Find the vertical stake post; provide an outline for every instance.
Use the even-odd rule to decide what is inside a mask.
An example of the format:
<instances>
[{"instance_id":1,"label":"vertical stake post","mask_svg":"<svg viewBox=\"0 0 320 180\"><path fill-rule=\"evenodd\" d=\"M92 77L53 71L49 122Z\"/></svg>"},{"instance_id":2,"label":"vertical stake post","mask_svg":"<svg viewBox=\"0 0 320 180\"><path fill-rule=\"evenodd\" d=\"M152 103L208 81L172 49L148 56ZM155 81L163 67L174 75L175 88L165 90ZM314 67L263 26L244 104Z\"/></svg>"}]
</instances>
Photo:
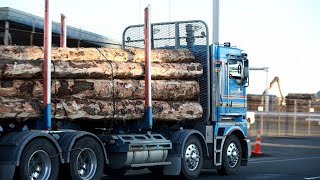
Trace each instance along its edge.
<instances>
[{"instance_id":1,"label":"vertical stake post","mask_svg":"<svg viewBox=\"0 0 320 180\"><path fill-rule=\"evenodd\" d=\"M4 41L4 45L6 46L12 43L9 43L9 21L5 21L5 26Z\"/></svg>"},{"instance_id":2,"label":"vertical stake post","mask_svg":"<svg viewBox=\"0 0 320 180\"><path fill-rule=\"evenodd\" d=\"M63 14L61 14L61 23L60 38L60 47L64 47L65 49L66 45L67 37L66 39L67 34L66 21L65 23L66 16Z\"/></svg>"},{"instance_id":3,"label":"vertical stake post","mask_svg":"<svg viewBox=\"0 0 320 180\"><path fill-rule=\"evenodd\" d=\"M151 77L151 32L150 13L150 5L148 5L144 10L145 16L144 20L145 20L144 28L145 38L145 110L146 124L148 129L151 129L153 124L152 115L152 106Z\"/></svg>"},{"instance_id":4,"label":"vertical stake post","mask_svg":"<svg viewBox=\"0 0 320 180\"><path fill-rule=\"evenodd\" d=\"M44 108L45 109L44 116L45 127L43 127L47 130L50 130L52 125L51 120L51 43L52 37L51 22L49 10L49 0L45 0L45 9L44 30L44 80L43 82L44 84L43 94L44 94L43 98Z\"/></svg>"}]
</instances>

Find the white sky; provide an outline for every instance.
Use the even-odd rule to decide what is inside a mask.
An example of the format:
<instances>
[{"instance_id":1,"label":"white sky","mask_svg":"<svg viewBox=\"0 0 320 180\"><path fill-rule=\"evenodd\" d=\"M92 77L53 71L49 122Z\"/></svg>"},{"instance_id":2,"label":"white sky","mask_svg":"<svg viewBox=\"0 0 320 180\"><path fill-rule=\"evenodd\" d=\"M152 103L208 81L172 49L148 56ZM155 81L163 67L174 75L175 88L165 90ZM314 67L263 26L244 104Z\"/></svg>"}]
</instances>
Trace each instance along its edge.
<instances>
[{"instance_id":1,"label":"white sky","mask_svg":"<svg viewBox=\"0 0 320 180\"><path fill-rule=\"evenodd\" d=\"M251 67L269 67L269 83L275 76L279 76L284 94L291 93L317 93L320 89L320 1L314 0L220 0L220 43L229 42L244 50L248 55ZM120 40L124 28L130 25L143 23L143 9L147 4L151 4L151 8L152 22L157 22L200 19L205 21L211 30L212 22L212 0L103 0L51 0L51 11L52 19L59 22L60 18L60 13L64 13L67 17L67 21L68 25L87 30L106 36ZM0 7L11 7L43 17L44 0L0 0ZM266 85L266 76L264 72L252 71L250 75L250 86L247 93L261 94L264 90ZM271 90L272 94L277 94L276 87Z\"/></svg>"}]
</instances>

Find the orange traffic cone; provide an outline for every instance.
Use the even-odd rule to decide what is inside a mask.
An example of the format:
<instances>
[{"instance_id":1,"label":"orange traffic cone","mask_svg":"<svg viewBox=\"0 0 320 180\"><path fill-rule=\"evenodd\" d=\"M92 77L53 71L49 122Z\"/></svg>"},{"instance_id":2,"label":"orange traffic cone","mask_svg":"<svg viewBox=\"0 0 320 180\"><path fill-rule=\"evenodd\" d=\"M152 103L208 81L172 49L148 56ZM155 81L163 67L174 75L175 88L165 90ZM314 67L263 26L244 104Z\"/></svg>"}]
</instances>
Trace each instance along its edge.
<instances>
[{"instance_id":1,"label":"orange traffic cone","mask_svg":"<svg viewBox=\"0 0 320 180\"><path fill-rule=\"evenodd\" d=\"M258 132L256 139L256 142L254 148L252 152L252 154L259 154L259 155L264 153L262 152L261 151L261 137L260 136L261 132L259 129Z\"/></svg>"}]
</instances>

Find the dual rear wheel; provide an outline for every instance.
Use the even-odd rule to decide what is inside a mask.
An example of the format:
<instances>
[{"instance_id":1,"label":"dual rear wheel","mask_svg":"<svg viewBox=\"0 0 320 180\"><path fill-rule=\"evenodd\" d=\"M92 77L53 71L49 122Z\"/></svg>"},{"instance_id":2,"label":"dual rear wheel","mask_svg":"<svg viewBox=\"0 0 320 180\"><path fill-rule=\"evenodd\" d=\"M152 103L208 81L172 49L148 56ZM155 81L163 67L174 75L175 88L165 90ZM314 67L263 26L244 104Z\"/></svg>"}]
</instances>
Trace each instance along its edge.
<instances>
[{"instance_id":1,"label":"dual rear wheel","mask_svg":"<svg viewBox=\"0 0 320 180\"><path fill-rule=\"evenodd\" d=\"M76 141L70 155L70 163L62 167L60 173L60 179L85 180L96 180L101 179L103 172L104 162L104 158L102 149L98 141L91 137L84 137ZM59 161L59 156L58 152L52 143L45 139L39 138L31 141L25 148L21 157L19 169L20 175L20 179L45 180L54 180L58 179L60 162Z\"/></svg>"},{"instance_id":2,"label":"dual rear wheel","mask_svg":"<svg viewBox=\"0 0 320 180\"><path fill-rule=\"evenodd\" d=\"M91 137L84 137L80 139L75 143L70 156L70 160L69 167L66 169L70 169L68 174L72 180L96 180L101 179L102 173L103 175L104 160L103 151L98 141Z\"/></svg>"},{"instance_id":3,"label":"dual rear wheel","mask_svg":"<svg viewBox=\"0 0 320 180\"><path fill-rule=\"evenodd\" d=\"M52 143L45 139L40 138L32 141L27 145L22 153L19 169L20 175L20 179L44 180L54 180L58 178L59 168L59 159L58 152L55 148Z\"/></svg>"}]
</instances>

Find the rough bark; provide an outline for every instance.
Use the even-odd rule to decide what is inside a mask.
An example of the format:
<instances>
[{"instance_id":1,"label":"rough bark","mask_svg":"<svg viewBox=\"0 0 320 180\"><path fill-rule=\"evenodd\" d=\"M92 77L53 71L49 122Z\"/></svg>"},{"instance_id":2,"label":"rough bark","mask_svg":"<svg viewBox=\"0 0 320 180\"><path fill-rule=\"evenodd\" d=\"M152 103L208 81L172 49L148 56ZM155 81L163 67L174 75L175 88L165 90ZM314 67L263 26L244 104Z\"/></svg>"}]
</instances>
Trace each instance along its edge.
<instances>
[{"instance_id":1,"label":"rough bark","mask_svg":"<svg viewBox=\"0 0 320 180\"><path fill-rule=\"evenodd\" d=\"M140 63L129 63L104 61L54 61L52 65L52 78L70 79L101 78L106 79L104 78L135 79L139 79L144 78L144 65ZM152 63L152 79L193 79L202 75L203 71L201 64L197 63ZM9 60L0 60L0 78L5 79L11 79L9 78L17 79L42 78L43 66L43 61Z\"/></svg>"},{"instance_id":2,"label":"rough bark","mask_svg":"<svg viewBox=\"0 0 320 180\"><path fill-rule=\"evenodd\" d=\"M18 120L27 119L31 119L40 117L42 113L41 111L41 107L42 107L38 100L34 99L28 99L8 98L0 97L0 105L1 103L0 110L0 118L3 119L13 119Z\"/></svg>"},{"instance_id":3,"label":"rough bark","mask_svg":"<svg viewBox=\"0 0 320 180\"><path fill-rule=\"evenodd\" d=\"M87 99L84 100L74 99L72 100L53 100L52 107L52 117L55 119L61 119L80 120L84 119L97 120L133 120L142 118L144 114L144 100L123 100L115 101L115 105L112 101L106 101ZM154 120L175 121L195 120L201 118L203 112L201 105L196 102L178 102L153 101L152 105L153 107L153 116ZM38 100L27 99L9 98L0 97L0 118L3 119L8 119L25 120L38 118L42 115L41 104L42 102Z\"/></svg>"},{"instance_id":4,"label":"rough bark","mask_svg":"<svg viewBox=\"0 0 320 180\"><path fill-rule=\"evenodd\" d=\"M107 60L119 62L144 62L144 50L136 48L129 49L111 48L67 48L54 47L52 50L52 60ZM0 59L23 60L40 60L44 58L43 52L43 48L34 46L0 46ZM190 62L194 61L194 57L190 51L186 49L153 49L152 52L152 56L151 61L154 62L170 63L181 62Z\"/></svg>"},{"instance_id":5,"label":"rough bark","mask_svg":"<svg viewBox=\"0 0 320 180\"><path fill-rule=\"evenodd\" d=\"M167 63L186 62L194 62L195 58L191 52L187 49L153 49L152 52L152 56L151 61L154 62ZM133 53L135 55L133 56L134 62L144 62L145 60L144 58L145 54L144 49L137 48L133 48L128 50Z\"/></svg>"},{"instance_id":6,"label":"rough bark","mask_svg":"<svg viewBox=\"0 0 320 180\"><path fill-rule=\"evenodd\" d=\"M125 80L115 79L114 81L110 80L84 79L74 80L69 79L65 80L52 80L52 96L60 98L70 98L70 97L82 99L92 98L93 99L145 99L145 85L144 80ZM192 100L196 99L199 93L199 84L195 81L164 80L152 80L152 98L155 100ZM39 98L43 97L43 80L0 80L0 96L4 97Z\"/></svg>"}]
</instances>

